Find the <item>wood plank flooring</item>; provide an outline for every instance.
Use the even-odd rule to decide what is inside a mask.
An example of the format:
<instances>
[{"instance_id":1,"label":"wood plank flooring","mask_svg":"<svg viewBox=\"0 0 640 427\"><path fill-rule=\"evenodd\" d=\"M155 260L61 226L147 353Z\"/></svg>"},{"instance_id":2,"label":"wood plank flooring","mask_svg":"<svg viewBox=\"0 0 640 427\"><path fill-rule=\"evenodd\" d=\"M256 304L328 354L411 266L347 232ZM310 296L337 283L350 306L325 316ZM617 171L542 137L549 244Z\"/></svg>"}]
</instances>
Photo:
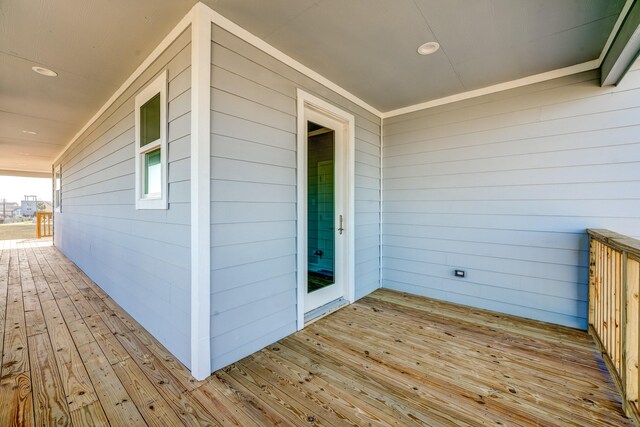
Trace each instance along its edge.
<instances>
[{"instance_id":1,"label":"wood plank flooring","mask_svg":"<svg viewBox=\"0 0 640 427\"><path fill-rule=\"evenodd\" d=\"M0 426L62 425L85 426L180 426L184 425L287 426L483 426L618 426L633 425L622 413L619 396L590 337L583 332L385 290L381 290L314 323L306 328L196 383L181 364L69 260L46 241L0 241L0 345L3 351L0 378Z\"/></svg>"}]
</instances>

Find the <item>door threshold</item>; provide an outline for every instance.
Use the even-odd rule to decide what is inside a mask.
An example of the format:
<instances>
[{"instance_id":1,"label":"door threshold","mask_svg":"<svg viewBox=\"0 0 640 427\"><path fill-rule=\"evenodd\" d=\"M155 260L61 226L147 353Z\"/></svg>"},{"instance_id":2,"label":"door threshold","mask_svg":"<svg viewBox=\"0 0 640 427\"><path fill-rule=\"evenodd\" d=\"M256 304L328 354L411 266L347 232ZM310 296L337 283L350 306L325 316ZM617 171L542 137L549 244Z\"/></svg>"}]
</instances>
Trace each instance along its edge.
<instances>
[{"instance_id":1,"label":"door threshold","mask_svg":"<svg viewBox=\"0 0 640 427\"><path fill-rule=\"evenodd\" d=\"M337 299L326 304L322 306L312 310L305 314L304 319L304 325L306 326L328 315L349 304L349 303L343 296Z\"/></svg>"}]
</instances>

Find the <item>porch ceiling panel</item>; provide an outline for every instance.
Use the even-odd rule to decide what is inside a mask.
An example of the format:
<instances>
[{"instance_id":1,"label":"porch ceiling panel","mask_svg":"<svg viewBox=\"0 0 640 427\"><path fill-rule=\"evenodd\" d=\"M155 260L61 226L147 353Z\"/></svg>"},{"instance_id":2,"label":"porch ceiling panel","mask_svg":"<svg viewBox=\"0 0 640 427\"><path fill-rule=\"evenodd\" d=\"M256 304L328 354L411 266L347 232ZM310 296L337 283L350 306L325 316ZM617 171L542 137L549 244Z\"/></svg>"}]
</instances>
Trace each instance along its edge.
<instances>
[{"instance_id":1,"label":"porch ceiling panel","mask_svg":"<svg viewBox=\"0 0 640 427\"><path fill-rule=\"evenodd\" d=\"M58 0L37 2L20 0L3 0L0 4L0 170L13 170L39 172L50 172L52 162L72 138L130 75L196 1L190 0L157 1L153 0L119 1L108 2L95 0L88 1ZM30 69L35 65L55 70L59 75L54 78L38 75ZM37 134L23 133L27 130Z\"/></svg>"},{"instance_id":2,"label":"porch ceiling panel","mask_svg":"<svg viewBox=\"0 0 640 427\"><path fill-rule=\"evenodd\" d=\"M581 63L598 58L624 4L624 0L446 0L318 0L312 3L293 0L279 0L277 5L295 15L288 21L272 13L272 3L254 0L205 0L210 6L297 60L342 86L382 112ZM429 41L438 41L442 48L433 55L422 57L416 51L418 46Z\"/></svg>"},{"instance_id":3,"label":"porch ceiling panel","mask_svg":"<svg viewBox=\"0 0 640 427\"><path fill-rule=\"evenodd\" d=\"M382 112L596 59L602 50L625 1L621 0L348 0L203 0L207 5L305 65L323 75ZM7 0L0 3L0 169L48 171L54 158L127 78L197 0L140 0L88 1L60 0L41 2ZM442 48L432 56L421 57L416 52L417 46L428 41L438 41ZM36 65L52 68L60 75L55 78L46 78L30 71ZM34 130L38 135L24 134L23 130ZM42 161L31 161L41 155Z\"/></svg>"}]
</instances>

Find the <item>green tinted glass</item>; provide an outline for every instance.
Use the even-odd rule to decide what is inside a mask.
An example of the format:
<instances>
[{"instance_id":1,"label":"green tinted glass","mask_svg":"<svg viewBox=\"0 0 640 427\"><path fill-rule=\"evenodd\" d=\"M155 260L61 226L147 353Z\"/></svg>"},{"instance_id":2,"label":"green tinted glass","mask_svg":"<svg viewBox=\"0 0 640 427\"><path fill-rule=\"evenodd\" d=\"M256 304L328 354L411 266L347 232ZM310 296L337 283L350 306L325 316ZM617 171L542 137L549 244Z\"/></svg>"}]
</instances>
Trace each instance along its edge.
<instances>
[{"instance_id":1,"label":"green tinted glass","mask_svg":"<svg viewBox=\"0 0 640 427\"><path fill-rule=\"evenodd\" d=\"M145 154L145 195L154 194L159 194L161 191L161 150L158 148Z\"/></svg>"},{"instance_id":2,"label":"green tinted glass","mask_svg":"<svg viewBox=\"0 0 640 427\"><path fill-rule=\"evenodd\" d=\"M312 293L335 283L335 169L334 165L335 155L335 134L334 130L324 129L327 131L308 136L307 142L308 164L307 188L308 208L308 229L307 233L308 245L308 273L307 292ZM309 121L309 130L318 131L324 128Z\"/></svg>"},{"instance_id":3,"label":"green tinted glass","mask_svg":"<svg viewBox=\"0 0 640 427\"><path fill-rule=\"evenodd\" d=\"M160 94L159 93L140 107L140 146L143 147L148 144L159 139L160 137Z\"/></svg>"}]
</instances>

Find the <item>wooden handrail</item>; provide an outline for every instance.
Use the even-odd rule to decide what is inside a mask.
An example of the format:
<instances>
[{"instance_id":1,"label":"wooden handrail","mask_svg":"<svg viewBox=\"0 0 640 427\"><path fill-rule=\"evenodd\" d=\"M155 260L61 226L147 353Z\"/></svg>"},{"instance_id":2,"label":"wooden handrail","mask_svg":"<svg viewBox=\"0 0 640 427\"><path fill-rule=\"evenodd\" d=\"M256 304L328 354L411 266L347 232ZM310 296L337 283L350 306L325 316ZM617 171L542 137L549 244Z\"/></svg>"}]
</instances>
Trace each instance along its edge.
<instances>
[{"instance_id":1,"label":"wooden handrail","mask_svg":"<svg viewBox=\"0 0 640 427\"><path fill-rule=\"evenodd\" d=\"M625 413L634 419L636 425L640 425L640 408L638 400L640 392L640 373L638 368L640 324L640 241L608 230L596 229L587 229L590 239L589 285L589 308L588 317L589 331L600 348L605 362L621 394Z\"/></svg>"},{"instance_id":2,"label":"wooden handrail","mask_svg":"<svg viewBox=\"0 0 640 427\"><path fill-rule=\"evenodd\" d=\"M37 238L48 237L52 237L53 227L53 216L52 212L37 212L36 215L37 220L36 229L36 234Z\"/></svg>"}]
</instances>

